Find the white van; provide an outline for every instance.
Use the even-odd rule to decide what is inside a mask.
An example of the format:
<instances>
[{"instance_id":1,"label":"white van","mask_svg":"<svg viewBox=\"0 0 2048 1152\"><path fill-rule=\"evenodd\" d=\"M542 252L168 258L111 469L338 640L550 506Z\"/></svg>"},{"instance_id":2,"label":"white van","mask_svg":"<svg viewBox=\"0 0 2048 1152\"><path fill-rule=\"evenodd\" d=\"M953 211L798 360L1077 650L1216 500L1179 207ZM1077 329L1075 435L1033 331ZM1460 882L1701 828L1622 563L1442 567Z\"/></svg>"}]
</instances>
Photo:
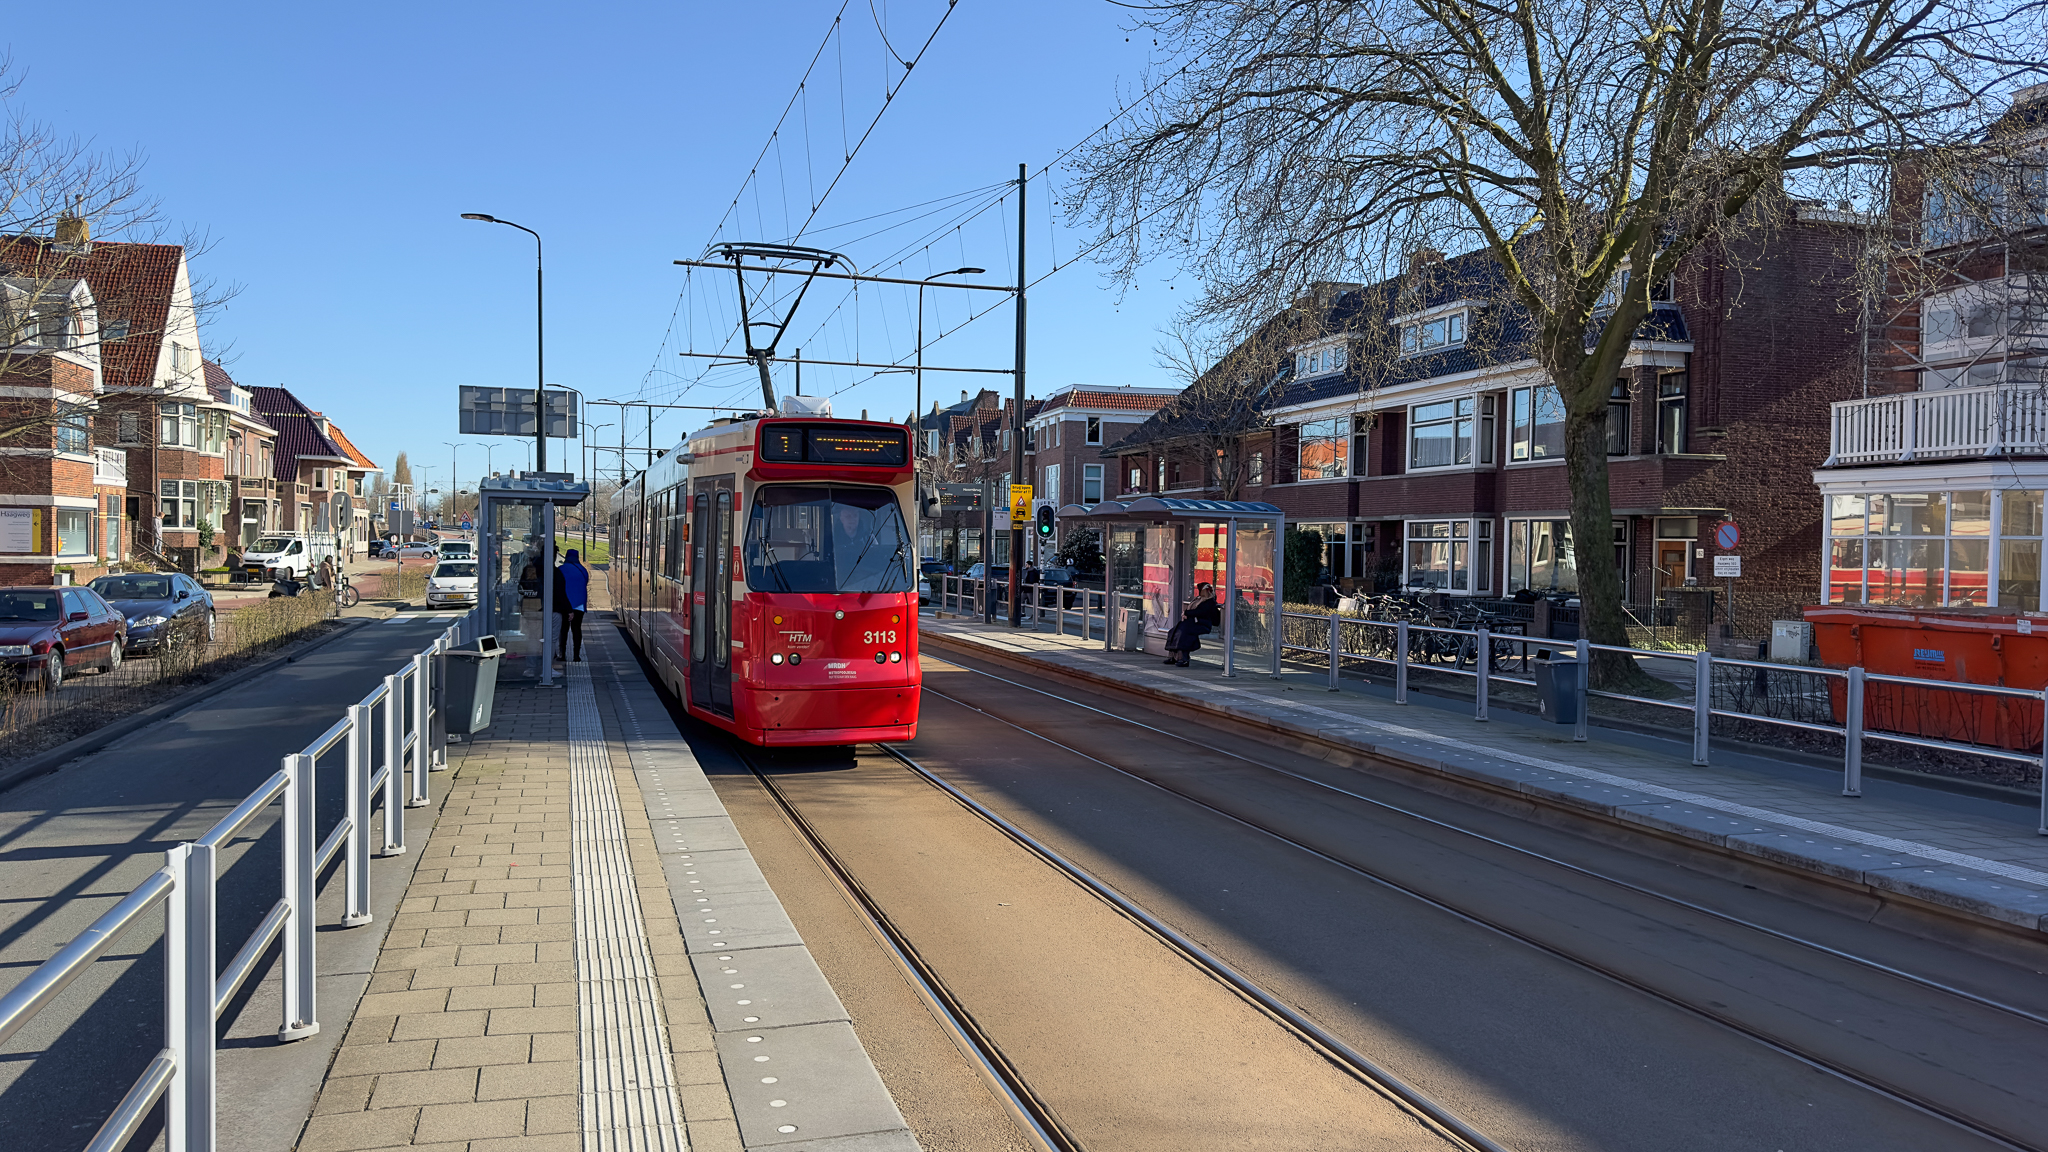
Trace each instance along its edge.
<instances>
[{"instance_id":1,"label":"white van","mask_svg":"<svg viewBox=\"0 0 2048 1152\"><path fill-rule=\"evenodd\" d=\"M444 560L460 559L465 560L475 560L475 555L472 542L453 538L440 540L436 548L439 557Z\"/></svg>"},{"instance_id":2,"label":"white van","mask_svg":"<svg viewBox=\"0 0 2048 1152\"><path fill-rule=\"evenodd\" d=\"M255 581L274 579L277 573L288 572L297 580L304 581L319 565L323 559L337 556L333 536L326 534L264 535L244 550L242 560L244 571L248 578Z\"/></svg>"}]
</instances>

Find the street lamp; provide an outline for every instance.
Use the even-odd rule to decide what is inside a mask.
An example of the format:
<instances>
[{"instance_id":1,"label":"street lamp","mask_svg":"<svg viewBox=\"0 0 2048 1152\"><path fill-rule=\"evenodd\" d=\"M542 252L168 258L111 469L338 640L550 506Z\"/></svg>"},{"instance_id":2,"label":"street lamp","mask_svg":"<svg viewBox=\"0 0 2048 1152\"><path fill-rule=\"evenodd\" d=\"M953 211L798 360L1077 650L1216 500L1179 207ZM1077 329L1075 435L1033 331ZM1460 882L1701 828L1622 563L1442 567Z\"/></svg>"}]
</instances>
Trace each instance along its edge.
<instances>
[{"instance_id":1,"label":"street lamp","mask_svg":"<svg viewBox=\"0 0 2048 1152\"><path fill-rule=\"evenodd\" d=\"M526 232L536 240L536 343L537 373L534 397L536 421L534 464L534 471L546 471L546 411L544 391L544 299L542 271L542 243L540 234L526 227L482 213L462 213L462 219L504 225Z\"/></svg>"},{"instance_id":2,"label":"street lamp","mask_svg":"<svg viewBox=\"0 0 2048 1152\"><path fill-rule=\"evenodd\" d=\"M922 382L923 312L923 296L925 286L933 280L947 276L984 273L984 269L976 267L963 267L957 269L933 274L920 281L918 289L915 383L916 396L912 424L913 436L919 440L923 438L917 435L918 423L923 418L922 401ZM919 449L913 446L913 459Z\"/></svg>"},{"instance_id":3,"label":"street lamp","mask_svg":"<svg viewBox=\"0 0 2048 1152\"><path fill-rule=\"evenodd\" d=\"M456 465L456 448L480 448L485 446L467 441L442 440L441 443L448 445L448 489L453 496L462 496L462 474ZM458 505L453 511L455 518L459 520L462 516L462 508ZM485 455L484 459L488 461L490 457Z\"/></svg>"}]
</instances>

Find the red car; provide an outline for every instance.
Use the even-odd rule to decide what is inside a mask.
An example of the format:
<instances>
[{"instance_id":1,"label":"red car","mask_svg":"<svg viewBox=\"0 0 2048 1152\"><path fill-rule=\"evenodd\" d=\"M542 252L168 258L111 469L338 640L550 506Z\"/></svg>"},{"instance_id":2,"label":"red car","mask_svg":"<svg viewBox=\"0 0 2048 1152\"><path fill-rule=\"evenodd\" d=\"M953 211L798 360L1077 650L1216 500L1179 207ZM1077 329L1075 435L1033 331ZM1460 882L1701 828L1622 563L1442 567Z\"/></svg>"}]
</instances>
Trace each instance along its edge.
<instances>
[{"instance_id":1,"label":"red car","mask_svg":"<svg viewBox=\"0 0 2048 1152\"><path fill-rule=\"evenodd\" d=\"M0 588L0 665L22 680L38 682L47 692L57 690L69 673L89 669L110 671L121 663L126 643L126 620L90 587L18 586Z\"/></svg>"}]
</instances>

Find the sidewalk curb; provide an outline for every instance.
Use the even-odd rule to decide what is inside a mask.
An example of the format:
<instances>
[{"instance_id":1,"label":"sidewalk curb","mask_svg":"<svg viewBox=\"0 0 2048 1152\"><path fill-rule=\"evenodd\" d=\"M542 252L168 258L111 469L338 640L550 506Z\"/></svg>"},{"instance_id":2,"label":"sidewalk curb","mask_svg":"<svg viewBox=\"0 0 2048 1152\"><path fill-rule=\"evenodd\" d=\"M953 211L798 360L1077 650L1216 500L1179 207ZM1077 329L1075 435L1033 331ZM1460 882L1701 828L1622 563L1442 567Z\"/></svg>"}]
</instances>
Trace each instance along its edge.
<instances>
[{"instance_id":1,"label":"sidewalk curb","mask_svg":"<svg viewBox=\"0 0 2048 1152\"><path fill-rule=\"evenodd\" d=\"M373 621L364 617L302 647L287 649L270 658L209 683L195 686L130 716L0 770L0 792L59 769L70 762L96 752L127 735L207 701L216 694L256 678L282 664L289 663L359 630Z\"/></svg>"},{"instance_id":2,"label":"sidewalk curb","mask_svg":"<svg viewBox=\"0 0 2048 1152\"><path fill-rule=\"evenodd\" d=\"M1641 810L1643 798L1608 803L1587 794L1590 790L1521 779L1514 764L1488 770L1287 725L1244 709L1164 692L1154 688L976 643L971 638L920 629L919 643L1039 675L1084 683L1192 714L1281 736L1306 753L1350 768L1389 769L1419 777L1436 791L1477 792L1524 807L1675 846L1748 869L1754 869L1982 929L2039 943L2048 927L2048 896L1988 877L1954 876L1916 867L1905 870L1932 875L1932 880L1902 875L1900 869L1862 868L1822 854L1830 848L1867 851L1843 841L1831 841L1812 850L1794 846L1774 828L1768 845L1755 836L1711 829ZM1800 843L1817 844L1810 834L1800 834Z\"/></svg>"}]
</instances>

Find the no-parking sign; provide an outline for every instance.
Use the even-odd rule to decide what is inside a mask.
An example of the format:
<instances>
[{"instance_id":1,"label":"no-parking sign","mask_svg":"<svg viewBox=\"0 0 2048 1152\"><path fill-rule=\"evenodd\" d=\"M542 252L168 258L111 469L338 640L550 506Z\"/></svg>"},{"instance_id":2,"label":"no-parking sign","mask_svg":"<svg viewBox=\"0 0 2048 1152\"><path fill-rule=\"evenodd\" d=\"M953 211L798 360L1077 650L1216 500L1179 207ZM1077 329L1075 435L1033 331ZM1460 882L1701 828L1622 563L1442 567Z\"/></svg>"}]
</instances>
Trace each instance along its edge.
<instances>
[{"instance_id":1,"label":"no-parking sign","mask_svg":"<svg viewBox=\"0 0 2048 1152\"><path fill-rule=\"evenodd\" d=\"M1715 533L1715 541L1718 547L1725 551L1732 551L1740 544L1741 533L1737 524L1731 521L1723 521L1716 526Z\"/></svg>"}]
</instances>

